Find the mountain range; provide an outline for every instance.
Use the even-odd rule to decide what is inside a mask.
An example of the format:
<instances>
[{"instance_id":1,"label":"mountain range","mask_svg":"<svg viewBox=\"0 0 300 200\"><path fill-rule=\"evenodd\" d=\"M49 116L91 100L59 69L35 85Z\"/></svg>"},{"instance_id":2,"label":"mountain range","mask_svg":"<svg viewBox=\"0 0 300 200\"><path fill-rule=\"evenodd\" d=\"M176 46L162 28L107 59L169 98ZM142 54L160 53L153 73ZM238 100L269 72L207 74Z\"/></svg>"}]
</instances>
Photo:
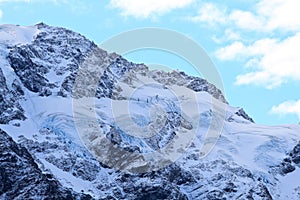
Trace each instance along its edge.
<instances>
[{"instance_id":1,"label":"mountain range","mask_svg":"<svg viewBox=\"0 0 300 200\"><path fill-rule=\"evenodd\" d=\"M0 25L0 199L169 199L262 199L266 200L275 199L300 199L300 155L300 125L295 124L272 126L258 125L243 109L230 106L222 92L211 83L202 78L191 76L179 71L166 72L161 70L151 70L144 64L132 63L116 53L109 53L82 35L67 29L40 23L34 26Z\"/></svg>"}]
</instances>

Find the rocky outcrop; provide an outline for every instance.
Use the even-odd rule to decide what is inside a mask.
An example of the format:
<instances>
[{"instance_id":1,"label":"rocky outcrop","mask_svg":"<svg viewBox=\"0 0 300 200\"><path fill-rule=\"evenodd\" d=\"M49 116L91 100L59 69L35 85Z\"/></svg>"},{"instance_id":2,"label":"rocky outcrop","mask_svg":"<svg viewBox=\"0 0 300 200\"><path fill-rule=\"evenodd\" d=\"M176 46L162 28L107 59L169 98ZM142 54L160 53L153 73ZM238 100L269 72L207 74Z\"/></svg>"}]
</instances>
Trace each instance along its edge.
<instances>
[{"instance_id":1,"label":"rocky outcrop","mask_svg":"<svg viewBox=\"0 0 300 200\"><path fill-rule=\"evenodd\" d=\"M53 27L41 23L41 24L36 25L40 32L38 34L32 43L12 48L8 56L9 63L25 87L31 91L37 93L41 96L49 96L54 92L55 96L60 89L68 90L65 83L63 85L63 81L69 74L77 71L80 65L88 55L96 46L94 43L88 40L83 36L79 34L63 28Z\"/></svg>"},{"instance_id":2,"label":"rocky outcrop","mask_svg":"<svg viewBox=\"0 0 300 200\"><path fill-rule=\"evenodd\" d=\"M238 110L235 114L242 117L247 120L253 123L254 123L254 120L244 111L245 110L241 108L241 109Z\"/></svg>"},{"instance_id":3,"label":"rocky outcrop","mask_svg":"<svg viewBox=\"0 0 300 200\"><path fill-rule=\"evenodd\" d=\"M293 149L290 153L289 155L293 163L294 163L298 166L300 167L300 141Z\"/></svg>"},{"instance_id":4,"label":"rocky outcrop","mask_svg":"<svg viewBox=\"0 0 300 200\"><path fill-rule=\"evenodd\" d=\"M18 82L16 80L13 84L13 89L9 90L6 84L6 79L3 74L3 73L0 67L0 124L7 124L9 121L14 120L23 120L26 118L24 114L24 111L20 105L18 101L24 94L24 93L20 86Z\"/></svg>"},{"instance_id":5,"label":"rocky outcrop","mask_svg":"<svg viewBox=\"0 0 300 200\"><path fill-rule=\"evenodd\" d=\"M276 169L280 174L285 175L292 172L296 170L296 167L300 167L300 141L287 156L287 157L283 159L283 160L279 166L276 166Z\"/></svg>"}]
</instances>

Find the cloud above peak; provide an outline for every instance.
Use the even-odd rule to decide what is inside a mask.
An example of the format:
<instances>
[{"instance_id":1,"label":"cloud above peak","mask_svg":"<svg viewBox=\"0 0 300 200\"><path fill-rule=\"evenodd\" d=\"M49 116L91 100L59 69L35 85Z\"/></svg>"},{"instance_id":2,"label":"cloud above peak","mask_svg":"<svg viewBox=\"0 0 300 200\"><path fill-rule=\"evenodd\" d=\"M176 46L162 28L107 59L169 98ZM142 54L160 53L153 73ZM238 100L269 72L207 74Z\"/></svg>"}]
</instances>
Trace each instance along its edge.
<instances>
[{"instance_id":1,"label":"cloud above peak","mask_svg":"<svg viewBox=\"0 0 300 200\"><path fill-rule=\"evenodd\" d=\"M204 22L214 26L217 25L221 24L225 24L228 20L226 16L226 14L225 9L220 8L220 7L213 3L205 3L201 5L196 16L186 18L190 20L190 21L197 22Z\"/></svg>"},{"instance_id":2,"label":"cloud above peak","mask_svg":"<svg viewBox=\"0 0 300 200\"><path fill-rule=\"evenodd\" d=\"M110 0L110 6L113 8L117 8L121 10L121 14L124 16L132 16L136 18L146 18L164 14L170 12L171 10L185 7L191 4L194 0Z\"/></svg>"},{"instance_id":3,"label":"cloud above peak","mask_svg":"<svg viewBox=\"0 0 300 200\"><path fill-rule=\"evenodd\" d=\"M293 0L258 0L257 3L244 8L231 7L228 5L217 3L202 3L196 15L187 19L194 22L200 24L212 25L217 34L211 38L221 46L215 52L216 57L223 61L227 60L243 62L244 72L236 77L235 85L255 85L271 89L278 87L290 81L300 81L300 59L299 55L300 49L300 11L299 13L300 2Z\"/></svg>"},{"instance_id":4,"label":"cloud above peak","mask_svg":"<svg viewBox=\"0 0 300 200\"><path fill-rule=\"evenodd\" d=\"M265 32L277 30L294 31L300 29L300 15L299 11L300 2L293 0L259 0L258 3L246 10L236 9L224 6L221 6L215 3L203 3L198 10L198 14L190 18L192 21L197 22L212 24L227 25L233 26L240 29L254 31L263 31Z\"/></svg>"},{"instance_id":5,"label":"cloud above peak","mask_svg":"<svg viewBox=\"0 0 300 200\"><path fill-rule=\"evenodd\" d=\"M296 101L292 100L288 101L286 101L276 106L273 106L270 111L270 113L277 114L281 115L281 116L289 114L296 114L300 121L300 100Z\"/></svg>"},{"instance_id":6,"label":"cloud above peak","mask_svg":"<svg viewBox=\"0 0 300 200\"><path fill-rule=\"evenodd\" d=\"M215 55L221 60L230 60L243 59L247 61L245 65L249 70L249 72L244 74L238 75L236 79L236 85L242 85L253 84L263 86L268 89L272 89L292 80L300 81L300 59L299 55L300 49L300 32L294 35L281 40L267 38L258 40L251 44L246 45L241 42L235 42L218 50Z\"/></svg>"},{"instance_id":7,"label":"cloud above peak","mask_svg":"<svg viewBox=\"0 0 300 200\"><path fill-rule=\"evenodd\" d=\"M261 0L257 5L258 11L258 15L260 16L264 16L266 20L265 24L266 24L267 29L272 30L278 29L293 30L298 30L300 27L300 16L299 9L300 3L299 1L291 0Z\"/></svg>"}]
</instances>

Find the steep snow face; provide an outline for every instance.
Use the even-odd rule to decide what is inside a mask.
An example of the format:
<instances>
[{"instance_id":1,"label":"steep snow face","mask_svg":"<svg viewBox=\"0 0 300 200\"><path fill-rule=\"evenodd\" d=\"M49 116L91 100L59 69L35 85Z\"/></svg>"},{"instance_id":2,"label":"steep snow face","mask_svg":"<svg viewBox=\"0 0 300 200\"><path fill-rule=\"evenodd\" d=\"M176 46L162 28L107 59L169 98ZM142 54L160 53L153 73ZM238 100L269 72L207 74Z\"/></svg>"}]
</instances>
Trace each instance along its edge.
<instances>
[{"instance_id":1,"label":"steep snow face","mask_svg":"<svg viewBox=\"0 0 300 200\"><path fill-rule=\"evenodd\" d=\"M0 25L0 42L1 44L5 44L9 46L16 45L22 45L26 44L31 43L39 32L38 28L35 26L24 26L10 25L6 24L8 25Z\"/></svg>"},{"instance_id":2,"label":"steep snow face","mask_svg":"<svg viewBox=\"0 0 300 200\"><path fill-rule=\"evenodd\" d=\"M11 67L9 63L7 58L9 49L15 46L25 45L31 43L39 32L36 26L32 26L28 27L12 25L0 25L0 87L0 111L1 109L0 118L0 123L7 123L12 120L17 119L25 119L23 112L23 110L19 104L18 100L23 96L24 92L18 78L15 75L14 71Z\"/></svg>"},{"instance_id":3,"label":"steep snow face","mask_svg":"<svg viewBox=\"0 0 300 200\"><path fill-rule=\"evenodd\" d=\"M65 29L39 24L33 27L23 27L8 25L1 26L0 59L0 128L6 132L0 131L1 151L0 178L9 184L17 181L21 184L32 177L36 177L29 188L37 188L36 195L43 195L50 184L55 183L55 190L61 199L67 198L72 199L88 198L103 199L287 199L299 199L300 180L292 177L299 175L300 151L300 125L266 126L255 124L243 109L229 106L221 91L204 79L189 76L181 72L150 71L145 65L132 63L115 54L109 54L81 35ZM151 158L157 161L159 167L151 167ZM21 173L27 168L33 172L26 176ZM213 141L218 141L212 150L207 148ZM172 144L184 145L180 148L171 149ZM0 194L0 198L6 198L9 191ZM17 166L16 170L8 169L8 166ZM207 150L211 150L207 157L203 157ZM164 148L170 151L159 154L154 152L163 152ZM144 173L132 173L127 166L135 172L140 171ZM15 144L7 134L20 144ZM12 164L15 159L19 160L17 165ZM14 174L14 179L10 179L8 174ZM0 188L8 189L0 182ZM122 159L119 155L124 155L128 159ZM21 155L21 145L25 154ZM135 159L142 162L131 162ZM152 127L153 132L147 128Z\"/></svg>"}]
</instances>

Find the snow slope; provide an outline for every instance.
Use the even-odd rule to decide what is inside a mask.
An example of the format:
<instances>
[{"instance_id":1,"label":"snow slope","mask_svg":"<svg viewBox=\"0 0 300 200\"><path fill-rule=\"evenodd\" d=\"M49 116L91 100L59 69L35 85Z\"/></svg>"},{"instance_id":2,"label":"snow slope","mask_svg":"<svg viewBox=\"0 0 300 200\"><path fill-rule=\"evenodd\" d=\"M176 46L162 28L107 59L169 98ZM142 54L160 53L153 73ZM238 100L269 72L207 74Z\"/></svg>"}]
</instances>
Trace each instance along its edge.
<instances>
[{"instance_id":1,"label":"snow slope","mask_svg":"<svg viewBox=\"0 0 300 200\"><path fill-rule=\"evenodd\" d=\"M35 37L39 32L38 28L35 26L27 26L29 27L23 26L19 26L8 24L4 25L0 25L0 43L4 43L7 45L23 45L32 42Z\"/></svg>"}]
</instances>

